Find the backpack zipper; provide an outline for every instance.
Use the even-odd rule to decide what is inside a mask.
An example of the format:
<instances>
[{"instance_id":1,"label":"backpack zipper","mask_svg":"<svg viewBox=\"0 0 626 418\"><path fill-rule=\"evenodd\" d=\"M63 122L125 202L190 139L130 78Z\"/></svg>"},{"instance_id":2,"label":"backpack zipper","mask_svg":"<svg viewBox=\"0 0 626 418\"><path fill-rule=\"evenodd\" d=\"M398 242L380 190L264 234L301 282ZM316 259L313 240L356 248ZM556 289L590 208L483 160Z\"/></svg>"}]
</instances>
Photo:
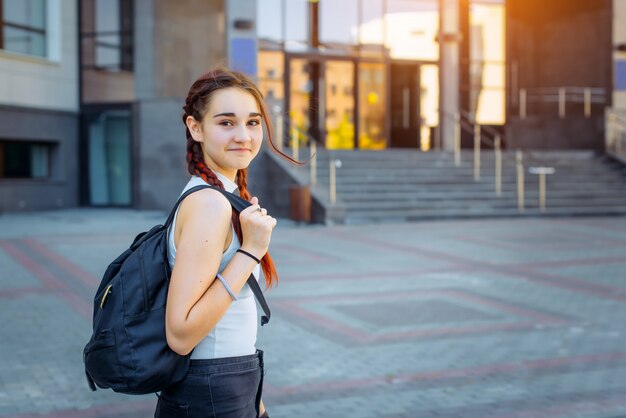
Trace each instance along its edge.
<instances>
[{"instance_id":1,"label":"backpack zipper","mask_svg":"<svg viewBox=\"0 0 626 418\"><path fill-rule=\"evenodd\" d=\"M139 253L141 270L141 274L144 296L144 302L145 312L149 312L148 301L148 293L146 280L144 268L144 250L143 246L139 246Z\"/></svg>"},{"instance_id":2,"label":"backpack zipper","mask_svg":"<svg viewBox=\"0 0 626 418\"><path fill-rule=\"evenodd\" d=\"M107 298L107 297L111 292L112 285L110 283L106 288L103 295L101 299L100 305L100 309L103 309L103 307Z\"/></svg>"}]
</instances>

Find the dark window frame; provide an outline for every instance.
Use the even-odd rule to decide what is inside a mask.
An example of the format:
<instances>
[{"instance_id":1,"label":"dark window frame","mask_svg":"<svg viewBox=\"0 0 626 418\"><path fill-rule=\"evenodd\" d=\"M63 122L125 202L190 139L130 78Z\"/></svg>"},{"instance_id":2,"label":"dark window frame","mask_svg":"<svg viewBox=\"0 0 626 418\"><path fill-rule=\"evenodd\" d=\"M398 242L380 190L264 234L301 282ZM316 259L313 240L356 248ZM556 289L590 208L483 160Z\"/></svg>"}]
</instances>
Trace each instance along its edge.
<instances>
[{"instance_id":1,"label":"dark window frame","mask_svg":"<svg viewBox=\"0 0 626 418\"><path fill-rule=\"evenodd\" d=\"M4 18L4 4L5 0L0 0L0 49L11 52L46 58L48 57L48 44L47 46L48 37L47 22L44 20L44 27L42 28L34 26L26 25L19 23L7 21ZM5 48L4 29L6 27L16 29L44 36L44 44L43 55L14 51ZM47 2L44 0L42 3L44 18L47 18L48 13Z\"/></svg>"},{"instance_id":2,"label":"dark window frame","mask_svg":"<svg viewBox=\"0 0 626 418\"><path fill-rule=\"evenodd\" d=\"M58 147L58 142L53 141L31 140L20 140L12 138L0 138L0 181L13 180L47 181L53 179L53 168L55 148ZM9 158L6 156L5 147L8 144L14 145L18 144L31 147L36 146L45 146L47 151L47 163L46 161L47 169L46 174L43 176L21 175L17 176L5 176L5 158ZM32 174L32 169L29 162L29 168ZM33 151L29 151L30 154Z\"/></svg>"},{"instance_id":3,"label":"dark window frame","mask_svg":"<svg viewBox=\"0 0 626 418\"><path fill-rule=\"evenodd\" d=\"M93 38L93 56L90 61L94 64L82 65L82 70L103 70L133 72L134 68L134 9L132 0L114 0L119 2L119 16L117 16L119 25L119 30L108 30L88 32L80 32L81 39ZM104 48L118 50L118 63L109 65L97 64L97 52L98 48ZM112 36L113 35L119 35L119 44L115 44L97 39L100 37ZM97 0L91 0L93 3L93 19L94 25L97 20L95 4Z\"/></svg>"}]
</instances>

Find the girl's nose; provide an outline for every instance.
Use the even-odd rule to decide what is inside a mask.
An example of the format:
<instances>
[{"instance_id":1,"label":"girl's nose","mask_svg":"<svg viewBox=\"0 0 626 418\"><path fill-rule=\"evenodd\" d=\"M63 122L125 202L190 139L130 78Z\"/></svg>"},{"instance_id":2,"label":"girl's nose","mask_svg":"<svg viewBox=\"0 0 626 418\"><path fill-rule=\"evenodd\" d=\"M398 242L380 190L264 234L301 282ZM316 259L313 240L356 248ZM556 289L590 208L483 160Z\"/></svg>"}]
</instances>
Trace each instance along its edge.
<instances>
[{"instance_id":1,"label":"girl's nose","mask_svg":"<svg viewBox=\"0 0 626 418\"><path fill-rule=\"evenodd\" d=\"M236 130L235 131L235 138L233 138L237 141L245 141L249 140L250 136L248 132L247 127L244 125L238 125Z\"/></svg>"}]
</instances>

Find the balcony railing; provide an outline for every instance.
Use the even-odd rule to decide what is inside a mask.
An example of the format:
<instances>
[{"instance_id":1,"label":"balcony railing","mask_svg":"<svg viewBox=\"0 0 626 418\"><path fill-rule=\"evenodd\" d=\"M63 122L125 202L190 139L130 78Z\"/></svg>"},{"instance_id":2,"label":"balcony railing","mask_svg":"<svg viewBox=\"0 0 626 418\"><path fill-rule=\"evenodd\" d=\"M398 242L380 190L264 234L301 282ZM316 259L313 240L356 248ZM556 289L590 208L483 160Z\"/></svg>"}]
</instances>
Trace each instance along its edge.
<instances>
[{"instance_id":1,"label":"balcony railing","mask_svg":"<svg viewBox=\"0 0 626 418\"><path fill-rule=\"evenodd\" d=\"M578 104L584 115L588 118L592 116L592 105L597 104L602 105L606 103L606 91L604 88L592 87L585 87L564 86L560 87L532 88L520 88L514 104L517 104L519 118L524 119L533 113L530 105L542 104L552 106L560 118L565 118L569 108L572 112L572 104Z\"/></svg>"}]
</instances>

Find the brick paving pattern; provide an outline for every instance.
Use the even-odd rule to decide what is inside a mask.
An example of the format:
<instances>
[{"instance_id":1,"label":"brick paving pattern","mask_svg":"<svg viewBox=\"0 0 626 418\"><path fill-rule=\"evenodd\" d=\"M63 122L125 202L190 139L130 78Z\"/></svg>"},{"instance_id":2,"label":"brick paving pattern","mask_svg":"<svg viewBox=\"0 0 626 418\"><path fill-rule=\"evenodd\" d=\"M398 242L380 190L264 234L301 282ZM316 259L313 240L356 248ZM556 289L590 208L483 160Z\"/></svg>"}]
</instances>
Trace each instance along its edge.
<instances>
[{"instance_id":1,"label":"brick paving pattern","mask_svg":"<svg viewBox=\"0 0 626 418\"><path fill-rule=\"evenodd\" d=\"M274 314L270 325L260 328L258 346L266 352L265 402L272 418L347 417L580 418L626 418L626 217L479 220L345 226L301 226L280 220L270 248L279 268L280 284L267 295ZM128 246L135 234L164 219L162 213L107 209L80 209L30 214L4 214L0 220L0 417L85 417L152 417L156 396L126 396L103 390L89 392L83 374L82 349L90 335L92 296L107 263Z\"/></svg>"}]
</instances>

